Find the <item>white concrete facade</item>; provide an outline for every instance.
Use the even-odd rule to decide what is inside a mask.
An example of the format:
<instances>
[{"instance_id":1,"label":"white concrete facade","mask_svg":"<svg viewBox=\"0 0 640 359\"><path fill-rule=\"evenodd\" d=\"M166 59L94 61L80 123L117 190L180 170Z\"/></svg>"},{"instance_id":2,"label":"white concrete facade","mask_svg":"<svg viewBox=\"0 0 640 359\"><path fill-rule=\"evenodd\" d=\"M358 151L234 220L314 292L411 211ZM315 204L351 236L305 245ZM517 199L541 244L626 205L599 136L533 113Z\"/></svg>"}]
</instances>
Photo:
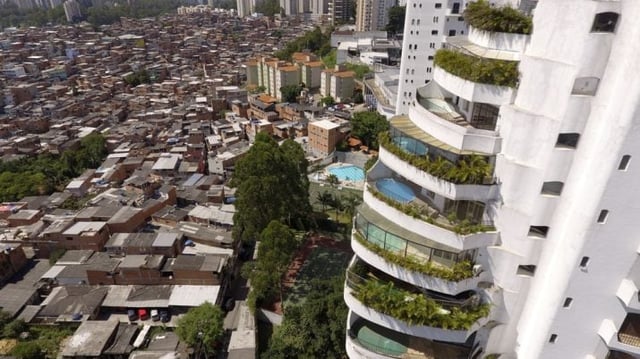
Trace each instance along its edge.
<instances>
[{"instance_id":1,"label":"white concrete facade","mask_svg":"<svg viewBox=\"0 0 640 359\"><path fill-rule=\"evenodd\" d=\"M539 0L535 12L532 36L490 33L473 29L466 40L489 59L499 50L520 63L518 89L476 83L456 76L425 61L429 52L439 50L441 42L421 35L430 28L420 28L421 41L414 40L418 26L432 25L436 16L444 16L450 3L443 0L436 12L434 2L409 0L396 114L405 115L415 126L402 137L390 133L394 143L408 147L417 139L427 144L426 154L441 151L481 154L493 159L495 184L455 184L436 178L381 147L379 160L394 176L437 199L439 195L455 202L469 198L486 204L485 214L490 216L500 238L472 238L456 242L456 237L407 215L365 192L365 204L388 220L428 240L455 250L478 249L474 262L483 266L480 278L472 278L460 283L447 283L404 268L358 243L351 244L357 256L369 265L406 283L450 295L462 288L483 293L492 305L487 327L482 320L474 327L475 337L411 327L364 306L345 290L345 298L353 313L379 325L414 336L460 343L462 339L472 337L468 358L482 358L494 353L502 359L573 358L617 358L640 357L640 242L634 220L640 217L640 188L634 156L640 156L640 83L632 79L640 70L640 29L635 20L640 13L640 2L633 0L606 1L588 0ZM500 107L491 128L476 128L473 121L475 108L487 105ZM351 339L347 345L350 358L367 357L356 341ZM441 92L441 97L432 89L421 92L427 81ZM423 12L412 14L414 3L422 6ZM394 229L390 224L380 225L389 233ZM444 113L433 104L449 107ZM523 1L522 8L530 8L531 2ZM435 49L428 44L437 42Z\"/></svg>"}]
</instances>

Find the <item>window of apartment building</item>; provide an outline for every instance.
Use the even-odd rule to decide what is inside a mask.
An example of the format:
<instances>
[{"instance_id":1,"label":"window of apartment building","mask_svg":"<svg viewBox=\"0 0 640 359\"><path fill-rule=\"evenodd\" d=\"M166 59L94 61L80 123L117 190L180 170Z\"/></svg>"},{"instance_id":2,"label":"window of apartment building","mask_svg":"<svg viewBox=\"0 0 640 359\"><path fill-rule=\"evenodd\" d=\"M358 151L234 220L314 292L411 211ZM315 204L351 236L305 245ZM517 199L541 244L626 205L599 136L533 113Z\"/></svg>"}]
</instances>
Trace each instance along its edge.
<instances>
[{"instance_id":1,"label":"window of apartment building","mask_svg":"<svg viewBox=\"0 0 640 359\"><path fill-rule=\"evenodd\" d=\"M542 187L541 194L546 195L558 196L561 194L563 187L563 182L555 181L551 181L547 182L544 182Z\"/></svg>"},{"instance_id":2,"label":"window of apartment building","mask_svg":"<svg viewBox=\"0 0 640 359\"><path fill-rule=\"evenodd\" d=\"M422 20L418 19L417 20L417 25L420 25L420 21Z\"/></svg>"},{"instance_id":3,"label":"window of apartment building","mask_svg":"<svg viewBox=\"0 0 640 359\"><path fill-rule=\"evenodd\" d=\"M416 31L416 35L419 35L419 31Z\"/></svg>"},{"instance_id":4,"label":"window of apartment building","mask_svg":"<svg viewBox=\"0 0 640 359\"><path fill-rule=\"evenodd\" d=\"M587 268L589 264L590 260L591 259L587 256L583 256L581 260L579 265L580 269L584 269L583 270Z\"/></svg>"},{"instance_id":5,"label":"window of apartment building","mask_svg":"<svg viewBox=\"0 0 640 359\"><path fill-rule=\"evenodd\" d=\"M568 148L575 149L577 146L580 136L580 134L576 133L559 133L558 138L555 146L559 148Z\"/></svg>"},{"instance_id":6,"label":"window of apartment building","mask_svg":"<svg viewBox=\"0 0 640 359\"><path fill-rule=\"evenodd\" d=\"M431 34L434 35L438 35L438 30L432 30Z\"/></svg>"},{"instance_id":7,"label":"window of apartment building","mask_svg":"<svg viewBox=\"0 0 640 359\"><path fill-rule=\"evenodd\" d=\"M420 3L419 6L419 8L422 8L422 3Z\"/></svg>"},{"instance_id":8,"label":"window of apartment building","mask_svg":"<svg viewBox=\"0 0 640 359\"><path fill-rule=\"evenodd\" d=\"M547 236L549 230L549 226L530 226L529 229L528 236L543 238Z\"/></svg>"},{"instance_id":9,"label":"window of apartment building","mask_svg":"<svg viewBox=\"0 0 640 359\"><path fill-rule=\"evenodd\" d=\"M433 23L438 23L438 18L439 17L435 16L433 18Z\"/></svg>"},{"instance_id":10,"label":"window of apartment building","mask_svg":"<svg viewBox=\"0 0 640 359\"><path fill-rule=\"evenodd\" d=\"M411 50L413 45L411 44L409 44L409 50Z\"/></svg>"},{"instance_id":11,"label":"window of apartment building","mask_svg":"<svg viewBox=\"0 0 640 359\"><path fill-rule=\"evenodd\" d=\"M517 275L529 276L533 276L535 272L536 268L536 266L534 265L519 265L517 269Z\"/></svg>"},{"instance_id":12,"label":"window of apartment building","mask_svg":"<svg viewBox=\"0 0 640 359\"><path fill-rule=\"evenodd\" d=\"M407 76L408 75L410 70L410 69L407 68L406 71Z\"/></svg>"},{"instance_id":13,"label":"window of apartment building","mask_svg":"<svg viewBox=\"0 0 640 359\"><path fill-rule=\"evenodd\" d=\"M566 297L563 304L563 308L569 308L571 305L573 301L573 298L569 297Z\"/></svg>"},{"instance_id":14,"label":"window of apartment building","mask_svg":"<svg viewBox=\"0 0 640 359\"><path fill-rule=\"evenodd\" d=\"M596 14L592 27L591 32L615 32L616 26L619 18L619 14L612 12L605 12Z\"/></svg>"},{"instance_id":15,"label":"window of apartment building","mask_svg":"<svg viewBox=\"0 0 640 359\"><path fill-rule=\"evenodd\" d=\"M430 60L430 61L434 59L434 56L428 56L428 60Z\"/></svg>"},{"instance_id":16,"label":"window of apartment building","mask_svg":"<svg viewBox=\"0 0 640 359\"><path fill-rule=\"evenodd\" d=\"M411 74L414 75L415 71L415 69L411 69Z\"/></svg>"},{"instance_id":17,"label":"window of apartment building","mask_svg":"<svg viewBox=\"0 0 640 359\"><path fill-rule=\"evenodd\" d=\"M432 70L431 67L427 67L426 71L427 73L431 73Z\"/></svg>"},{"instance_id":18,"label":"window of apartment building","mask_svg":"<svg viewBox=\"0 0 640 359\"><path fill-rule=\"evenodd\" d=\"M618 170L625 171L629 168L628 167L631 157L630 155L624 155L621 160L618 167Z\"/></svg>"},{"instance_id":19,"label":"window of apartment building","mask_svg":"<svg viewBox=\"0 0 640 359\"><path fill-rule=\"evenodd\" d=\"M595 77L581 77L575 79L571 94L574 95L583 95L594 96L597 90L599 83L599 78Z\"/></svg>"},{"instance_id":20,"label":"window of apartment building","mask_svg":"<svg viewBox=\"0 0 640 359\"><path fill-rule=\"evenodd\" d=\"M415 19L412 19L411 21L411 25L414 25L415 23Z\"/></svg>"},{"instance_id":21,"label":"window of apartment building","mask_svg":"<svg viewBox=\"0 0 640 359\"><path fill-rule=\"evenodd\" d=\"M604 209L600 211L600 212L597 219L597 223L602 224L604 224L606 221L608 217L609 213L609 211L605 209Z\"/></svg>"},{"instance_id":22,"label":"window of apartment building","mask_svg":"<svg viewBox=\"0 0 640 359\"><path fill-rule=\"evenodd\" d=\"M448 36L455 36L456 34L456 30L449 30Z\"/></svg>"},{"instance_id":23,"label":"window of apartment building","mask_svg":"<svg viewBox=\"0 0 640 359\"><path fill-rule=\"evenodd\" d=\"M431 48L435 48L435 43L430 43L429 46Z\"/></svg>"},{"instance_id":24,"label":"window of apartment building","mask_svg":"<svg viewBox=\"0 0 640 359\"><path fill-rule=\"evenodd\" d=\"M460 22L464 21L464 17L460 16L459 18L458 16L458 21Z\"/></svg>"},{"instance_id":25,"label":"window of apartment building","mask_svg":"<svg viewBox=\"0 0 640 359\"><path fill-rule=\"evenodd\" d=\"M454 3L453 4L451 12L453 14L459 14L460 12L460 3L456 3L458 2Z\"/></svg>"},{"instance_id":26,"label":"window of apartment building","mask_svg":"<svg viewBox=\"0 0 640 359\"><path fill-rule=\"evenodd\" d=\"M435 7L436 9L440 9L442 6L442 4L440 3L435 3Z\"/></svg>"},{"instance_id":27,"label":"window of apartment building","mask_svg":"<svg viewBox=\"0 0 640 359\"><path fill-rule=\"evenodd\" d=\"M550 338L549 339L549 343L556 343L558 336L557 334L551 334Z\"/></svg>"}]
</instances>

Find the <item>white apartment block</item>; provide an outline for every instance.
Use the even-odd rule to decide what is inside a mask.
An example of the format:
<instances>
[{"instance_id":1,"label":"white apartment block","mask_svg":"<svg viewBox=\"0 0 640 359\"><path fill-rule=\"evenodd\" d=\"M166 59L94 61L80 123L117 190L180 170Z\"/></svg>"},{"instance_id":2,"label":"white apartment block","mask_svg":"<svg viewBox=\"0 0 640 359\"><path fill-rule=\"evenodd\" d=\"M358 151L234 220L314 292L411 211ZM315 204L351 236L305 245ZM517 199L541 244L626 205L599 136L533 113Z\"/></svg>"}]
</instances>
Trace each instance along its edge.
<instances>
[{"instance_id":1,"label":"white apartment block","mask_svg":"<svg viewBox=\"0 0 640 359\"><path fill-rule=\"evenodd\" d=\"M634 222L640 217L640 184L635 156L640 156L640 84L632 79L640 70L640 27L635 20L640 13L640 1L539 0L534 12L532 33L470 27L463 37L448 38L431 71L432 79L415 88L411 97L404 100L405 109L390 119L390 132L382 138L378 161L368 172L362 205L355 216L352 245L355 255L347 274L344 297L349 309L346 351L350 358L543 359L551 358L612 359L640 357L640 242ZM529 10L531 3L522 4L520 8ZM407 21L416 18L408 10ZM424 60L415 70L424 70Z\"/></svg>"},{"instance_id":2,"label":"white apartment block","mask_svg":"<svg viewBox=\"0 0 640 359\"><path fill-rule=\"evenodd\" d=\"M355 84L355 73L352 71L334 70L329 69L322 71L320 79L321 86L320 87L320 93L323 97L332 96L336 102L342 102L347 100L351 100L354 94Z\"/></svg>"},{"instance_id":3,"label":"white apartment block","mask_svg":"<svg viewBox=\"0 0 640 359\"><path fill-rule=\"evenodd\" d=\"M383 30L388 21L388 10L396 4L396 0L358 0L357 4L356 19L356 31L362 32L365 31L372 31Z\"/></svg>"},{"instance_id":4,"label":"white apartment block","mask_svg":"<svg viewBox=\"0 0 640 359\"><path fill-rule=\"evenodd\" d=\"M421 87L433 78L433 59L436 51L444 46L445 41L448 36L467 35L467 26L462 16L467 0L407 0L402 52L401 75L396 107L397 114L407 114L409 107L409 103L415 99L416 89Z\"/></svg>"}]
</instances>

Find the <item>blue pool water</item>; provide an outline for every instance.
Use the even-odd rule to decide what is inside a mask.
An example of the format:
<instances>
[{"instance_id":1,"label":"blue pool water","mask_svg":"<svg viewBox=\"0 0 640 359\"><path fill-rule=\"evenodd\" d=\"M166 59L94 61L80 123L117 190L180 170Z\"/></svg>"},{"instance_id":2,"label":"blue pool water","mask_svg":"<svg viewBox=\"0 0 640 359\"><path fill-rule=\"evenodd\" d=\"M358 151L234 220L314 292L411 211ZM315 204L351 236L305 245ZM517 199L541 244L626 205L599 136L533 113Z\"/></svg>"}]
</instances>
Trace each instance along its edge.
<instances>
[{"instance_id":1,"label":"blue pool water","mask_svg":"<svg viewBox=\"0 0 640 359\"><path fill-rule=\"evenodd\" d=\"M363 181L365 177L364 170L356 166L351 165L351 166L336 167L328 169L329 172L334 175L340 180L342 181L346 180L351 181Z\"/></svg>"},{"instance_id":2,"label":"blue pool water","mask_svg":"<svg viewBox=\"0 0 640 359\"><path fill-rule=\"evenodd\" d=\"M376 181L376 188L386 196L400 202L406 203L412 201L415 197L413 190L408 186L391 178L387 178Z\"/></svg>"}]
</instances>

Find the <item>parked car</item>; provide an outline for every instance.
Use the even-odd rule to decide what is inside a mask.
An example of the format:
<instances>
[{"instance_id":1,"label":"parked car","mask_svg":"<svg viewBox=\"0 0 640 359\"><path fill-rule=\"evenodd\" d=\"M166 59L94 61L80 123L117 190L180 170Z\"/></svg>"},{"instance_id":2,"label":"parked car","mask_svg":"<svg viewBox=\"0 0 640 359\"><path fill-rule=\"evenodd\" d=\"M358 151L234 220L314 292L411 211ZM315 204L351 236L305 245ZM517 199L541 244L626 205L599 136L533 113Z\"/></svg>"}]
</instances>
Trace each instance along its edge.
<instances>
[{"instance_id":1,"label":"parked car","mask_svg":"<svg viewBox=\"0 0 640 359\"><path fill-rule=\"evenodd\" d=\"M151 317L151 318L153 321L157 321L161 319L160 318L158 311L159 310L153 309L150 311Z\"/></svg>"},{"instance_id":2,"label":"parked car","mask_svg":"<svg viewBox=\"0 0 640 359\"><path fill-rule=\"evenodd\" d=\"M170 314L168 310L160 310L159 312L160 320L162 323L166 323L170 321Z\"/></svg>"},{"instance_id":3,"label":"parked car","mask_svg":"<svg viewBox=\"0 0 640 359\"><path fill-rule=\"evenodd\" d=\"M186 240L184 244L185 246L190 247L195 247L195 243L191 240Z\"/></svg>"},{"instance_id":4,"label":"parked car","mask_svg":"<svg viewBox=\"0 0 640 359\"><path fill-rule=\"evenodd\" d=\"M138 317L136 311L133 309L129 309L127 312L128 317L129 321L134 321L138 319Z\"/></svg>"},{"instance_id":5,"label":"parked car","mask_svg":"<svg viewBox=\"0 0 640 359\"><path fill-rule=\"evenodd\" d=\"M138 310L138 315L140 320L145 320L149 319L149 314L147 310L142 308L141 308L139 309Z\"/></svg>"}]
</instances>

